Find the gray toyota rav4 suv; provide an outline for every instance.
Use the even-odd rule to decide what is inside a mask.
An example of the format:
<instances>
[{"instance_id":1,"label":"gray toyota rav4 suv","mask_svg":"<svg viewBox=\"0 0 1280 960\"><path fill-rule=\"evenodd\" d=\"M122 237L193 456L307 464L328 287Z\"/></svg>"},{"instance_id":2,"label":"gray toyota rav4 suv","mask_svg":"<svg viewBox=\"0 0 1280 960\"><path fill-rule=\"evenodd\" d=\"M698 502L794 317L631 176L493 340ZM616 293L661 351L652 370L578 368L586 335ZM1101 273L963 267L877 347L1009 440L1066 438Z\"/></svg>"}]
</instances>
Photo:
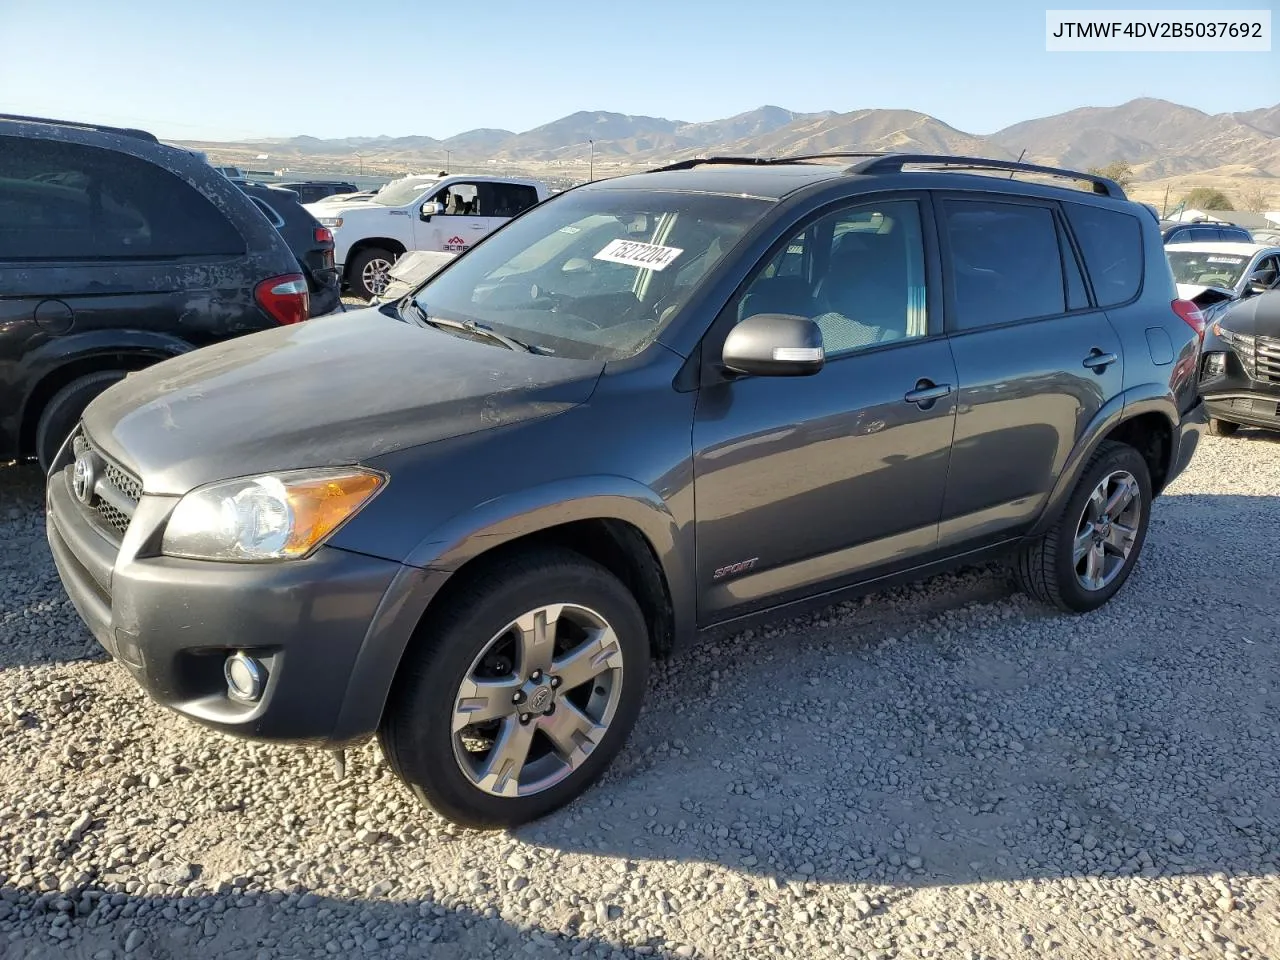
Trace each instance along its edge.
<instances>
[{"instance_id":1,"label":"gray toyota rav4 suv","mask_svg":"<svg viewBox=\"0 0 1280 960\"><path fill-rule=\"evenodd\" d=\"M639 712L649 663L703 631L1003 554L1026 592L1064 611L1094 610L1120 590L1141 552L1154 499L1189 462L1206 422L1195 379L1203 326L1196 307L1178 299L1155 219L1111 181L1074 172L972 158L856 154L771 161L714 157L577 187L533 208L464 253L400 301L214 345L141 371L97 397L59 453L48 477L48 538L68 594L99 641L160 704L233 735L338 748L377 736L392 766L419 799L458 823L494 827L535 819L580 794L619 752Z\"/></svg>"}]
</instances>

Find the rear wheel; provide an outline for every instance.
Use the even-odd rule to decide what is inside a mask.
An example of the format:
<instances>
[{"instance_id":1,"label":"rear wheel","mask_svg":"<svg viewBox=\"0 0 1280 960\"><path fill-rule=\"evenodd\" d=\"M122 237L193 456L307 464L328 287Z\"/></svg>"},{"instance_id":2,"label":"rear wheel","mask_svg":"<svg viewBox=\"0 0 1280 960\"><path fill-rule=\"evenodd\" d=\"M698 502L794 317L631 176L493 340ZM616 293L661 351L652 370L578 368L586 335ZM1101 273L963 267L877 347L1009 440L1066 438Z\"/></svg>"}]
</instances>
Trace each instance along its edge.
<instances>
[{"instance_id":1,"label":"rear wheel","mask_svg":"<svg viewBox=\"0 0 1280 960\"><path fill-rule=\"evenodd\" d=\"M1025 544L1015 559L1014 572L1021 589L1035 598L1065 611L1086 612L1102 606L1121 589L1137 561L1148 527L1152 490L1148 466L1137 450L1125 444L1106 441L1093 453L1064 509L1046 534Z\"/></svg>"},{"instance_id":2,"label":"rear wheel","mask_svg":"<svg viewBox=\"0 0 1280 960\"><path fill-rule=\"evenodd\" d=\"M59 449L75 427L89 403L109 387L125 377L125 371L102 371L77 378L62 388L48 401L39 417L36 434L36 451L40 467L47 473Z\"/></svg>"},{"instance_id":3,"label":"rear wheel","mask_svg":"<svg viewBox=\"0 0 1280 960\"><path fill-rule=\"evenodd\" d=\"M533 820L569 802L595 781L622 747L638 715L646 681L649 655L647 628L638 605L626 587L604 568L569 550L545 549L512 556L487 566L427 624L423 645L405 655L380 732L382 747L393 768L419 800L450 820L469 826L487 828L513 826Z\"/></svg>"},{"instance_id":4,"label":"rear wheel","mask_svg":"<svg viewBox=\"0 0 1280 960\"><path fill-rule=\"evenodd\" d=\"M371 300L383 293L390 281L389 272L398 257L393 252L380 248L370 247L362 250L353 257L348 274L348 283L353 292L364 299Z\"/></svg>"},{"instance_id":5,"label":"rear wheel","mask_svg":"<svg viewBox=\"0 0 1280 960\"><path fill-rule=\"evenodd\" d=\"M1236 423L1216 418L1210 418L1208 422L1208 431L1211 435L1218 436L1230 436L1236 433L1240 425Z\"/></svg>"}]
</instances>

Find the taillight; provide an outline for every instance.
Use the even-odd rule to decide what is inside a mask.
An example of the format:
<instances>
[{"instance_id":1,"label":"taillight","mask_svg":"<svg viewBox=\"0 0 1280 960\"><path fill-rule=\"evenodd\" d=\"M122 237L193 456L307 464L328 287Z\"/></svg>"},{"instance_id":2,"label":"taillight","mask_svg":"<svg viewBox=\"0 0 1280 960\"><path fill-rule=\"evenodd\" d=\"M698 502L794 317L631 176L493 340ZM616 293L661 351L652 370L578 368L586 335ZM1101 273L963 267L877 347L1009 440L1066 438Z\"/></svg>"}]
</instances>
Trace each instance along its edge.
<instances>
[{"instance_id":1,"label":"taillight","mask_svg":"<svg viewBox=\"0 0 1280 960\"><path fill-rule=\"evenodd\" d=\"M322 226L316 226L314 233L314 238L317 243L334 243L334 236L332 232L329 228Z\"/></svg>"},{"instance_id":2,"label":"taillight","mask_svg":"<svg viewBox=\"0 0 1280 960\"><path fill-rule=\"evenodd\" d=\"M1171 303L1173 311L1196 332L1199 338L1203 339L1205 328L1205 319L1197 305L1191 301L1183 299L1177 299Z\"/></svg>"},{"instance_id":3,"label":"taillight","mask_svg":"<svg viewBox=\"0 0 1280 960\"><path fill-rule=\"evenodd\" d=\"M301 274L290 274L270 278L259 283L255 289L255 298L259 305L274 319L280 324L285 325L306 321L309 316L309 293L306 281Z\"/></svg>"}]
</instances>

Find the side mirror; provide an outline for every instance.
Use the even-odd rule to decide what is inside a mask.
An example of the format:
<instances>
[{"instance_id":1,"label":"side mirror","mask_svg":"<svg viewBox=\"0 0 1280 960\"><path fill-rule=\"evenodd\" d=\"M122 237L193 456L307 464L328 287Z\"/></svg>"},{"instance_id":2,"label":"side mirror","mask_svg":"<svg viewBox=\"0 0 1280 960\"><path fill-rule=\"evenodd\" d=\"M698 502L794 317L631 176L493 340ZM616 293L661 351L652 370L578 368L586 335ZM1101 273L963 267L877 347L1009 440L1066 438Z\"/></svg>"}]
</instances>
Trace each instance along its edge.
<instances>
[{"instance_id":1,"label":"side mirror","mask_svg":"<svg viewBox=\"0 0 1280 960\"><path fill-rule=\"evenodd\" d=\"M744 319L731 329L723 347L722 362L727 369L735 373L759 376L807 376L821 371L825 361L821 330L813 320L799 316L780 314L757 314Z\"/></svg>"},{"instance_id":2,"label":"side mirror","mask_svg":"<svg viewBox=\"0 0 1280 960\"><path fill-rule=\"evenodd\" d=\"M421 218L425 221L434 216L441 215L444 211L444 205L437 201L428 201L423 203L420 209Z\"/></svg>"},{"instance_id":3,"label":"side mirror","mask_svg":"<svg viewBox=\"0 0 1280 960\"><path fill-rule=\"evenodd\" d=\"M1246 293L1252 295L1261 294L1267 292L1270 288L1268 281L1270 274L1259 271L1251 275L1248 280L1246 288Z\"/></svg>"}]
</instances>

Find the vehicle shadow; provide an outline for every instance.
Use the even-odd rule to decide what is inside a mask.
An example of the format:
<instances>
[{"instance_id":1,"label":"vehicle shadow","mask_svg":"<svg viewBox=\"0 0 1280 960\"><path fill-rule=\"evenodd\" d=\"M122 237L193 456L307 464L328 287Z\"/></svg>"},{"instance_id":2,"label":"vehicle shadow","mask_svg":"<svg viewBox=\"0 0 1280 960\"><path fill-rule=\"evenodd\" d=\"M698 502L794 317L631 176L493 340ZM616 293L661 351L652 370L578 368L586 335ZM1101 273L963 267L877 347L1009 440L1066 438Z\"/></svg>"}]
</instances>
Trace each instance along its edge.
<instances>
[{"instance_id":1,"label":"vehicle shadow","mask_svg":"<svg viewBox=\"0 0 1280 960\"><path fill-rule=\"evenodd\" d=\"M351 957L369 953L435 960L471 960L479 956L549 958L577 955L608 957L616 947L606 937L579 933L580 918L592 908L567 909L559 926L519 924L503 919L494 907L481 912L429 895L392 899L343 899L318 895L297 884L290 891L246 890L215 885L173 896L129 895L96 883L43 892L13 885L0 886L0 930L7 927L19 934L10 941L24 960L51 960L68 956L127 955L133 960L259 960L304 960L332 956ZM640 946L649 957L677 958L657 937L647 943L628 942L631 951Z\"/></svg>"},{"instance_id":2,"label":"vehicle shadow","mask_svg":"<svg viewBox=\"0 0 1280 960\"><path fill-rule=\"evenodd\" d=\"M1181 874L1251 876L1280 873L1280 646L1274 616L1280 593L1272 567L1280 519L1275 497L1170 495L1158 502L1143 558L1126 588L1106 607L1087 615L1058 615L1016 594L996 603L962 598L997 583L995 572L975 571L876 596L846 612L830 611L696 650L657 672L629 749L599 785L572 806L518 832L522 839L551 848L652 860L695 860L777 880L886 884L901 888L1069 877L1124 878ZM910 590L961 597L961 606L932 608L910 597ZM1231 545L1204 556L1207 541Z\"/></svg>"}]
</instances>

